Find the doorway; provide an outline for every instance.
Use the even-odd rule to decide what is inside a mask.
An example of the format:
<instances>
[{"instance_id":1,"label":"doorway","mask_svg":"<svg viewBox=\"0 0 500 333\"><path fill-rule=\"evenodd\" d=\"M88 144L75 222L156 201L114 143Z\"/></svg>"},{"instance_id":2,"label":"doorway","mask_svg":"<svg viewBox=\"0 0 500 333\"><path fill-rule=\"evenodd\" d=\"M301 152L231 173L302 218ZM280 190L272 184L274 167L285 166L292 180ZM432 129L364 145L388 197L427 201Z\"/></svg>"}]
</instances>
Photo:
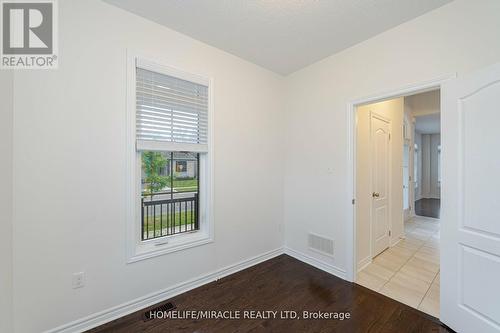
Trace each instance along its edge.
<instances>
[{"instance_id":1,"label":"doorway","mask_svg":"<svg viewBox=\"0 0 500 333\"><path fill-rule=\"evenodd\" d=\"M484 332L497 332L500 315L495 306L499 289L497 281L500 277L500 256L497 200L495 194L500 182L491 173L500 167L500 155L491 153L494 149L494 142L498 141L499 133L496 129L498 121L497 105L500 99L500 64L494 64L489 67L466 74L458 78L454 75L445 78L379 95L353 101L348 104L349 118L349 161L350 165L349 186L353 204L350 219L352 223L347 225L347 238L353 240L352 245L347 251L347 278L353 282L359 278L358 269L358 210L356 191L358 179L356 174L357 166L357 149L361 149L356 141L356 112L359 106L402 96L406 96L432 90L440 89L442 96L442 143L442 205L440 214L442 221L437 250L441 251L441 260L437 266L439 270L432 283L439 286L440 320L446 325L457 331ZM420 227L416 224L412 232L418 234ZM436 221L435 219L420 217L430 222ZM362 267L366 267L370 262L365 262ZM441 277L445 283L440 284Z\"/></svg>"},{"instance_id":2,"label":"doorway","mask_svg":"<svg viewBox=\"0 0 500 333\"><path fill-rule=\"evenodd\" d=\"M439 318L440 271L439 252L440 225L439 219L420 216L416 213L423 199L438 199L439 195L434 194L434 198L423 198L417 196L424 184L429 187L419 174L429 175L433 180L439 181L440 174L420 169L415 170L416 166L429 164L430 171L439 163L433 155L422 163L422 142L417 140L417 136L426 135L424 140L434 143L428 147L440 148L440 142L433 137L436 133L429 133L417 130L418 118L427 116L430 112L439 114L440 104L440 90L434 90L406 94L379 102L358 105L356 109L356 152L355 156L356 196L355 214L356 218L356 283Z\"/></svg>"}]
</instances>

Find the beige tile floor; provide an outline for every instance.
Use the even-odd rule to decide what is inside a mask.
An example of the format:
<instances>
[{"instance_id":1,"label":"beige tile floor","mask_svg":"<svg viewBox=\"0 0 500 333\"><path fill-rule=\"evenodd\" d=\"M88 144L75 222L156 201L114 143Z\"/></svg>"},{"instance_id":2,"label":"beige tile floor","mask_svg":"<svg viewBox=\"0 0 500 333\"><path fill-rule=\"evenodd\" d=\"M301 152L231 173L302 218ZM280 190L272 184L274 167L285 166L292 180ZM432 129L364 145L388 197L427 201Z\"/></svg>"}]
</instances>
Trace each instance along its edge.
<instances>
[{"instance_id":1,"label":"beige tile floor","mask_svg":"<svg viewBox=\"0 0 500 333\"><path fill-rule=\"evenodd\" d=\"M402 240L373 259L371 263L358 273L357 283L431 315L439 318L439 220L417 216L405 223L405 230L406 238Z\"/></svg>"}]
</instances>

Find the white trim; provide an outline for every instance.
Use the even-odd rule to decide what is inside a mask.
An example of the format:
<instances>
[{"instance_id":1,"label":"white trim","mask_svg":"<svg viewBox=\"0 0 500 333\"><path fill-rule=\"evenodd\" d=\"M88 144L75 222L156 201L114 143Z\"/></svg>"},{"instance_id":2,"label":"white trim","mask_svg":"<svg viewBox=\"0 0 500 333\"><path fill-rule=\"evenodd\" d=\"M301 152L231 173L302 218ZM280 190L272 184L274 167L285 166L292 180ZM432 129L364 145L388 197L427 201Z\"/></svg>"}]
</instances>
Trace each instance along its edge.
<instances>
[{"instance_id":1,"label":"white trim","mask_svg":"<svg viewBox=\"0 0 500 333\"><path fill-rule=\"evenodd\" d=\"M208 145L202 144L179 143L168 141L141 140L137 140L136 145L136 150L140 151L144 150L153 151L184 151L205 153L209 151Z\"/></svg>"},{"instance_id":2,"label":"white trim","mask_svg":"<svg viewBox=\"0 0 500 333\"><path fill-rule=\"evenodd\" d=\"M404 231L403 234L398 236L396 241L395 242L391 242L390 247L394 247L395 246L401 241L406 238L405 233L404 235Z\"/></svg>"},{"instance_id":3,"label":"white trim","mask_svg":"<svg viewBox=\"0 0 500 333\"><path fill-rule=\"evenodd\" d=\"M135 66L147 70L154 72L163 74L202 85L209 87L210 80L202 75L194 74L162 63L163 61L148 56L144 56L136 54L135 59Z\"/></svg>"},{"instance_id":4,"label":"white trim","mask_svg":"<svg viewBox=\"0 0 500 333\"><path fill-rule=\"evenodd\" d=\"M371 256L367 256L367 257L359 261L357 265L357 271L358 273L365 268L370 264L371 264L373 260L372 260Z\"/></svg>"},{"instance_id":5,"label":"white trim","mask_svg":"<svg viewBox=\"0 0 500 333\"><path fill-rule=\"evenodd\" d=\"M440 223L441 219L442 218L437 218L425 216L419 215L415 215L414 218L420 218L418 219L424 218L422 219L427 219L435 221L439 221Z\"/></svg>"},{"instance_id":6,"label":"white trim","mask_svg":"<svg viewBox=\"0 0 500 333\"><path fill-rule=\"evenodd\" d=\"M212 272L162 290L131 301L94 314L47 331L44 333L57 333L82 332L135 312L166 300L193 289L227 276L283 254L283 248L278 248L225 267Z\"/></svg>"},{"instance_id":7,"label":"white trim","mask_svg":"<svg viewBox=\"0 0 500 333\"><path fill-rule=\"evenodd\" d=\"M136 248L135 254L127 258L127 264L128 264L156 257L162 255L186 249L211 243L215 240L206 232L201 232L198 231L190 233L185 233L149 240L142 242L144 245L140 248Z\"/></svg>"},{"instance_id":8,"label":"white trim","mask_svg":"<svg viewBox=\"0 0 500 333\"><path fill-rule=\"evenodd\" d=\"M163 65L161 60L142 55L132 50L127 50L127 63L126 74L127 83L126 149L127 158L126 169L126 231L127 236L126 243L126 263L128 264L173 252L214 242L214 213L213 209L214 191L214 172L213 168L214 140L213 128L214 118L214 96L213 92L214 80L197 74L193 74L169 66ZM140 202L138 198L140 191L138 177L140 177L140 169L139 148L158 150L165 143L151 142L143 146L136 141L135 119L136 115L136 67L139 63L141 68L144 68L175 76L208 86L208 128L207 145L197 145L196 151L207 149L200 154L200 230L193 233L165 237L148 241L141 241L141 227L139 222ZM189 145L181 145L185 148L194 148Z\"/></svg>"},{"instance_id":9,"label":"white trim","mask_svg":"<svg viewBox=\"0 0 500 333\"><path fill-rule=\"evenodd\" d=\"M136 250L135 241L135 224L136 196L131 194L136 192L136 176L135 172L136 166L136 149L135 144L136 138L135 117L136 107L135 103L136 99L135 86L136 77L135 64L135 55L128 50L127 51L126 80L126 127L126 177L125 181L126 187L125 195L126 209L126 247L127 261L134 256Z\"/></svg>"},{"instance_id":10,"label":"white trim","mask_svg":"<svg viewBox=\"0 0 500 333\"><path fill-rule=\"evenodd\" d=\"M346 278L346 271L316 258L314 258L301 252L295 250L288 247L284 247L284 253L298 260L317 268L345 280Z\"/></svg>"},{"instance_id":11,"label":"white trim","mask_svg":"<svg viewBox=\"0 0 500 333\"><path fill-rule=\"evenodd\" d=\"M353 106L355 107L366 104L370 104L383 101L400 97L404 97L412 95L426 92L438 89L446 82L457 77L457 73L453 73L455 74L444 75L431 80L415 84L411 84L398 89L382 92L364 97L355 99L348 103L349 106Z\"/></svg>"},{"instance_id":12,"label":"white trim","mask_svg":"<svg viewBox=\"0 0 500 333\"><path fill-rule=\"evenodd\" d=\"M384 92L361 98L354 99L347 103L347 129L348 154L347 163L348 177L347 186L348 196L345 204L348 212L349 212L347 220L353 222L347 224L346 233L347 244L346 259L347 264L346 279L352 282L356 281L356 270L357 266L356 253L356 205L352 205L351 200L356 198L356 181L355 177L356 173L356 118L356 108L361 105L373 103L394 98L406 96L441 88L444 83L457 77L456 73L453 74L442 76L431 80Z\"/></svg>"},{"instance_id":13,"label":"white trim","mask_svg":"<svg viewBox=\"0 0 500 333\"><path fill-rule=\"evenodd\" d=\"M440 199L440 196L434 195L429 194L429 195L422 196L424 195L422 195L419 199L419 200L424 199Z\"/></svg>"}]
</instances>

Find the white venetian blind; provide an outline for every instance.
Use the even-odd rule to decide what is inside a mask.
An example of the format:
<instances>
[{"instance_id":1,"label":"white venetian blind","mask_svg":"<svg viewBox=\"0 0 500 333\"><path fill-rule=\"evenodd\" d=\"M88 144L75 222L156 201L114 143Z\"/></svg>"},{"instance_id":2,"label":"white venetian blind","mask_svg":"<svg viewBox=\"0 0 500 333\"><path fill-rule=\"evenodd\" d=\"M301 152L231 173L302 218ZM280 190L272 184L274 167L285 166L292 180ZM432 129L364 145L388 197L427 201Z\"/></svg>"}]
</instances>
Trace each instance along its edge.
<instances>
[{"instance_id":1,"label":"white venetian blind","mask_svg":"<svg viewBox=\"0 0 500 333\"><path fill-rule=\"evenodd\" d=\"M136 70L136 134L138 150L162 150L185 151L195 151L200 152L207 151L208 121L208 84L203 84L164 74L149 69L141 68L138 63Z\"/></svg>"}]
</instances>

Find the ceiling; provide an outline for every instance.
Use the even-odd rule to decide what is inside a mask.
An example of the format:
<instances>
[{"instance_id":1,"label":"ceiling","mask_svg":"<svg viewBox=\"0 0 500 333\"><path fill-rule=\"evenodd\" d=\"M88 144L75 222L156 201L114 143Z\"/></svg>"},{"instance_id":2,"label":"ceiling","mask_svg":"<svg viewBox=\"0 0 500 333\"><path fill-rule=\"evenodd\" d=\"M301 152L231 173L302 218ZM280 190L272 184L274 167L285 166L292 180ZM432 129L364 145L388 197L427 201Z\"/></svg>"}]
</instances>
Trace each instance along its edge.
<instances>
[{"instance_id":1,"label":"ceiling","mask_svg":"<svg viewBox=\"0 0 500 333\"><path fill-rule=\"evenodd\" d=\"M416 131L422 134L433 134L440 133L440 113L436 113L432 114L421 116L416 117L415 128Z\"/></svg>"},{"instance_id":2,"label":"ceiling","mask_svg":"<svg viewBox=\"0 0 500 333\"><path fill-rule=\"evenodd\" d=\"M278 73L286 75L416 17L452 1L449 0L222 0L103 0L105 1L211 45Z\"/></svg>"}]
</instances>

